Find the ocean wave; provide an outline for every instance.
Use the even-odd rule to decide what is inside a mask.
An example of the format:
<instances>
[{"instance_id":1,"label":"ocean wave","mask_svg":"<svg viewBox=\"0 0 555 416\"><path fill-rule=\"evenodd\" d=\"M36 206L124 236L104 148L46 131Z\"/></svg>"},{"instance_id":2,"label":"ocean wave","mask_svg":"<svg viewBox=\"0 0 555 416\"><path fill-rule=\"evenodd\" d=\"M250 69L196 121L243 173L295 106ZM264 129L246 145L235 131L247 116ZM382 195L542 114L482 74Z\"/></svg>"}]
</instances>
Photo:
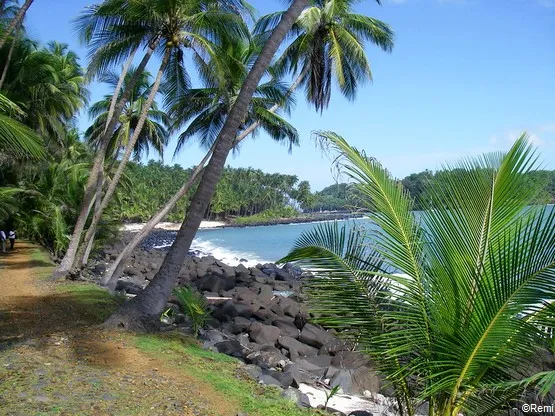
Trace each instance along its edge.
<instances>
[{"instance_id":1,"label":"ocean wave","mask_svg":"<svg viewBox=\"0 0 555 416\"><path fill-rule=\"evenodd\" d=\"M270 263L268 261L258 257L253 253L225 248L218 245L218 241L196 238L192 243L191 250L200 252L199 255L204 256L210 255L228 265L235 266L242 264L246 267L253 267L259 264Z\"/></svg>"},{"instance_id":2,"label":"ocean wave","mask_svg":"<svg viewBox=\"0 0 555 416\"><path fill-rule=\"evenodd\" d=\"M191 246L190 251L194 252L198 257L211 256L224 263L231 266L235 266L242 264L246 267L253 267L259 264L269 263L269 261L259 258L256 254L244 251L234 250L229 249L219 246L219 239L211 240L206 240L199 238L195 238ZM175 239L173 238L158 238L155 244L149 246L154 249L164 249L170 247Z\"/></svg>"}]
</instances>

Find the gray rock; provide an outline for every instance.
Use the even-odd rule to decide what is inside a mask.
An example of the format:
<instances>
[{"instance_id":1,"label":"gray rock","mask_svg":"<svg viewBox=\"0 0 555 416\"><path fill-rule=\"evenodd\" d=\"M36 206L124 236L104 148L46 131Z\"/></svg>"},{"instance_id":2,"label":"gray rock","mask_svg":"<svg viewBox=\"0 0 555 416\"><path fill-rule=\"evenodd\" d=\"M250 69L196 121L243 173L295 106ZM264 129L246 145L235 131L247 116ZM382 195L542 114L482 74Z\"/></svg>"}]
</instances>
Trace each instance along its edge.
<instances>
[{"instance_id":1,"label":"gray rock","mask_svg":"<svg viewBox=\"0 0 555 416\"><path fill-rule=\"evenodd\" d=\"M273 284L273 289L276 291L289 291L290 289L290 284L287 282L281 281L277 281L276 279Z\"/></svg>"},{"instance_id":2,"label":"gray rock","mask_svg":"<svg viewBox=\"0 0 555 416\"><path fill-rule=\"evenodd\" d=\"M373 416L373 413L371 413L365 410L356 410L358 411L353 411L347 416Z\"/></svg>"},{"instance_id":3,"label":"gray rock","mask_svg":"<svg viewBox=\"0 0 555 416\"><path fill-rule=\"evenodd\" d=\"M361 367L370 365L370 358L366 355L362 353L353 351L341 351L334 356L331 364L336 367L343 369L356 369Z\"/></svg>"},{"instance_id":4,"label":"gray rock","mask_svg":"<svg viewBox=\"0 0 555 416\"><path fill-rule=\"evenodd\" d=\"M327 367L331 366L332 358L331 356L319 355L317 356L313 356L304 358L304 360L310 363L319 367Z\"/></svg>"},{"instance_id":5,"label":"gray rock","mask_svg":"<svg viewBox=\"0 0 555 416\"><path fill-rule=\"evenodd\" d=\"M294 321L295 326L300 330L302 330L308 321L308 317L305 313L301 312L295 316Z\"/></svg>"},{"instance_id":6,"label":"gray rock","mask_svg":"<svg viewBox=\"0 0 555 416\"><path fill-rule=\"evenodd\" d=\"M262 305L268 305L274 297L273 290L272 286L268 285L261 285L259 293L257 299Z\"/></svg>"},{"instance_id":7,"label":"gray rock","mask_svg":"<svg viewBox=\"0 0 555 416\"><path fill-rule=\"evenodd\" d=\"M226 280L221 277L214 275L209 275L211 276L206 276L202 278L199 287L202 290L220 294L219 293L224 290L230 290L226 285Z\"/></svg>"},{"instance_id":8,"label":"gray rock","mask_svg":"<svg viewBox=\"0 0 555 416\"><path fill-rule=\"evenodd\" d=\"M292 363L284 366L283 372L287 373L291 375L293 379L292 385L295 387L299 387L301 383L308 384L313 384L314 380L303 370L303 372L296 363Z\"/></svg>"},{"instance_id":9,"label":"gray rock","mask_svg":"<svg viewBox=\"0 0 555 416\"><path fill-rule=\"evenodd\" d=\"M308 396L299 390L295 388L290 387L285 389L281 394L282 397L294 403L299 407L303 408L304 407L310 407L310 402Z\"/></svg>"},{"instance_id":10,"label":"gray rock","mask_svg":"<svg viewBox=\"0 0 555 416\"><path fill-rule=\"evenodd\" d=\"M277 315L270 310L266 308L263 307L253 312L252 316L258 319L259 320L267 322L273 322L276 318L277 320Z\"/></svg>"},{"instance_id":11,"label":"gray rock","mask_svg":"<svg viewBox=\"0 0 555 416\"><path fill-rule=\"evenodd\" d=\"M236 322L226 322L221 325L222 331L227 331L233 335L237 335L243 332L243 328L235 323Z\"/></svg>"},{"instance_id":12,"label":"gray rock","mask_svg":"<svg viewBox=\"0 0 555 416\"><path fill-rule=\"evenodd\" d=\"M299 314L300 310L298 303L288 298L281 298L280 301L280 305L285 315L289 316L293 318L294 318Z\"/></svg>"},{"instance_id":13,"label":"gray rock","mask_svg":"<svg viewBox=\"0 0 555 416\"><path fill-rule=\"evenodd\" d=\"M297 339L300 334L300 332L292 320L289 320L285 317L281 317L276 319L272 322L272 325L277 326L281 331L282 335Z\"/></svg>"},{"instance_id":14,"label":"gray rock","mask_svg":"<svg viewBox=\"0 0 555 416\"><path fill-rule=\"evenodd\" d=\"M302 342L317 348L321 348L322 346L331 342L335 337L327 332L311 324L307 324L303 328L300 335L299 340Z\"/></svg>"},{"instance_id":15,"label":"gray rock","mask_svg":"<svg viewBox=\"0 0 555 416\"><path fill-rule=\"evenodd\" d=\"M256 322L254 322L248 329L251 340L260 344L275 344L281 332L279 328L274 326L266 325Z\"/></svg>"},{"instance_id":16,"label":"gray rock","mask_svg":"<svg viewBox=\"0 0 555 416\"><path fill-rule=\"evenodd\" d=\"M330 380L330 387L340 386L343 391L348 394L363 394L365 390L374 393L378 393L380 390L380 380L375 371L367 367L363 367L356 369L339 369Z\"/></svg>"},{"instance_id":17,"label":"gray rock","mask_svg":"<svg viewBox=\"0 0 555 416\"><path fill-rule=\"evenodd\" d=\"M266 376L272 377L271 378L278 381L280 387L285 388L289 387L293 382L293 378L291 374L273 370L264 370L262 374L263 374L262 378L263 382ZM269 384L274 384L272 383L266 383Z\"/></svg>"},{"instance_id":18,"label":"gray rock","mask_svg":"<svg viewBox=\"0 0 555 416\"><path fill-rule=\"evenodd\" d=\"M326 368L321 367L313 364L303 359L300 359L295 362L298 366L300 370L304 371L308 374L315 377L322 378L323 378L326 372Z\"/></svg>"},{"instance_id":19,"label":"gray rock","mask_svg":"<svg viewBox=\"0 0 555 416\"><path fill-rule=\"evenodd\" d=\"M247 355L245 358L247 362L256 365L261 368L268 369L282 367L290 361L287 358L281 354L273 352L259 351L254 351Z\"/></svg>"},{"instance_id":20,"label":"gray rock","mask_svg":"<svg viewBox=\"0 0 555 416\"><path fill-rule=\"evenodd\" d=\"M250 326L252 323L250 320L245 318L241 316L238 316L233 319L234 324L238 326L242 332L246 331Z\"/></svg>"},{"instance_id":21,"label":"gray rock","mask_svg":"<svg viewBox=\"0 0 555 416\"><path fill-rule=\"evenodd\" d=\"M207 330L205 331L201 331L200 333L201 337L203 340L211 342L215 344L216 343L223 342L225 339L224 335L219 331L217 330Z\"/></svg>"},{"instance_id":22,"label":"gray rock","mask_svg":"<svg viewBox=\"0 0 555 416\"><path fill-rule=\"evenodd\" d=\"M290 352L294 350L297 354L297 356L316 356L319 351L315 348L310 346L302 343L295 339L291 337L286 336L282 336L277 339L279 345L285 348L290 351Z\"/></svg>"},{"instance_id":23,"label":"gray rock","mask_svg":"<svg viewBox=\"0 0 555 416\"><path fill-rule=\"evenodd\" d=\"M221 353L239 358L242 358L244 349L240 342L236 340L226 340L226 341L215 343L214 346L217 350L217 351Z\"/></svg>"}]
</instances>

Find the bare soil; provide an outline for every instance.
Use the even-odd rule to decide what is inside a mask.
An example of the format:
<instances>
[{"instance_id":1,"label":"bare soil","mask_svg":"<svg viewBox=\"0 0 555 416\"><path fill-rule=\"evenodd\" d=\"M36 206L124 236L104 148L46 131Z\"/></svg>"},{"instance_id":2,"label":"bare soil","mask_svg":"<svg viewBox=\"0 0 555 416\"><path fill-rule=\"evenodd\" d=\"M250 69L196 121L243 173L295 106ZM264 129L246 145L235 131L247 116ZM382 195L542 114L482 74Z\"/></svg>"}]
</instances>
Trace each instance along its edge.
<instances>
[{"instance_id":1,"label":"bare soil","mask_svg":"<svg viewBox=\"0 0 555 416\"><path fill-rule=\"evenodd\" d=\"M60 284L50 282L45 278L52 272L52 265L39 255L37 246L18 241L15 252L0 256L0 415L223 415L237 415L239 404L228 397L224 397L205 381L192 376L182 369L136 348L131 335L104 331L98 325L105 317L99 311L99 304L93 293L65 291Z\"/></svg>"}]
</instances>

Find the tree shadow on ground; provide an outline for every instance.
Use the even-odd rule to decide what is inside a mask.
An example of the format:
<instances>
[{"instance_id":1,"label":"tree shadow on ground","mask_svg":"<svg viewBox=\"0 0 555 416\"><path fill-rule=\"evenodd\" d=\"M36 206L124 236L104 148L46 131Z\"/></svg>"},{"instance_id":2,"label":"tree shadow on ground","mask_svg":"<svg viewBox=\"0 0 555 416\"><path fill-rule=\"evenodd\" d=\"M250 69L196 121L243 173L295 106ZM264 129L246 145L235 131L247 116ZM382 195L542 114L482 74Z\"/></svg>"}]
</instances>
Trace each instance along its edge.
<instances>
[{"instance_id":1,"label":"tree shadow on ground","mask_svg":"<svg viewBox=\"0 0 555 416\"><path fill-rule=\"evenodd\" d=\"M126 355L118 353L118 349L108 342L109 336L98 327L118 306L118 300L102 295L101 291L93 286L87 285L72 284L73 289L78 288L77 292L61 293L55 293L42 296L21 296L9 298L9 304L0 304L0 352L24 344L40 349L45 348L53 342L70 346L73 351L74 359L81 361L91 356L90 363L109 366L120 366Z\"/></svg>"}]
</instances>

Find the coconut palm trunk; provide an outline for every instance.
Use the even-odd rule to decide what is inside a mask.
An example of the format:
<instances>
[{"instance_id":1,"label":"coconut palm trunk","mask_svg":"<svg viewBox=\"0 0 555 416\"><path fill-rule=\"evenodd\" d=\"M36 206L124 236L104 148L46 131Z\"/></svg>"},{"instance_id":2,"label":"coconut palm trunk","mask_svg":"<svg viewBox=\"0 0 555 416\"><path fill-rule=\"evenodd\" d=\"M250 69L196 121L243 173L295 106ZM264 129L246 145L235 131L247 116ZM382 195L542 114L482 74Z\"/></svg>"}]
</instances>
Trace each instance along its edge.
<instances>
[{"instance_id":1,"label":"coconut palm trunk","mask_svg":"<svg viewBox=\"0 0 555 416\"><path fill-rule=\"evenodd\" d=\"M147 288L125 305L108 319L106 325L112 327L143 330L156 321L163 310L172 291L188 251L212 197L223 170L228 155L232 148L237 131L246 114L254 93L263 75L280 45L298 17L308 4L308 0L294 0L266 42L261 53L247 76L235 103L218 137L213 155L203 173L202 179L192 200L185 219L179 231L158 272Z\"/></svg>"},{"instance_id":2,"label":"coconut palm trunk","mask_svg":"<svg viewBox=\"0 0 555 416\"><path fill-rule=\"evenodd\" d=\"M102 285L106 286L110 292L114 292L116 287L117 281L123 270L125 263L135 249L150 233L158 223L164 219L177 203L189 190L196 180L201 174L205 164L212 154L211 149L204 157L202 161L198 164L192 174L187 181L167 203L165 206L152 217L125 247L107 271L102 281Z\"/></svg>"},{"instance_id":3,"label":"coconut palm trunk","mask_svg":"<svg viewBox=\"0 0 555 416\"><path fill-rule=\"evenodd\" d=\"M100 145L94 160L85 190L80 210L69 245L64 257L55 272L53 277L65 277L73 266L80 243L82 234L90 211L92 200L96 191L97 180L99 173L103 168L106 151L109 145L111 136L118 122L118 117L113 117L108 128L100 141ZM145 55L137 68L136 76L130 81L129 85L123 93L119 102L114 110L114 114L120 114L130 97L133 89L140 77L159 42L159 38L150 44Z\"/></svg>"},{"instance_id":4,"label":"coconut palm trunk","mask_svg":"<svg viewBox=\"0 0 555 416\"><path fill-rule=\"evenodd\" d=\"M126 246L119 255L117 259L113 262L103 278L102 285L106 286L112 293L115 290L117 279L121 276L125 263L135 249L166 216L174 207L181 198L186 195L212 153L215 145L214 145L195 168L193 174L181 188L176 193L143 227ZM291 96L301 83L308 72L306 67L291 85L284 98L286 99ZM247 127L235 140L235 145L237 145L260 126L260 122L256 121ZM274 113L281 107L281 103L277 103L268 110L270 113Z\"/></svg>"},{"instance_id":5,"label":"coconut palm trunk","mask_svg":"<svg viewBox=\"0 0 555 416\"><path fill-rule=\"evenodd\" d=\"M26 13L29 8L34 0L26 0L23 6L19 10L4 33L2 35L0 38L0 49L3 47L8 38L16 29L22 23Z\"/></svg>"},{"instance_id":6,"label":"coconut palm trunk","mask_svg":"<svg viewBox=\"0 0 555 416\"><path fill-rule=\"evenodd\" d=\"M15 29L13 38L4 67L2 73L0 80L0 90L1 90L3 86L8 73L8 70L12 59L16 44L18 35L18 33L22 25L22 21L20 21L16 29Z\"/></svg>"},{"instance_id":7,"label":"coconut palm trunk","mask_svg":"<svg viewBox=\"0 0 555 416\"><path fill-rule=\"evenodd\" d=\"M86 248L94 238L98 224L104 211L113 197L116 188L133 151L135 145L142 131L150 109L158 92L162 79L164 73L169 61L171 52L171 48L167 48L158 71L157 76L143 109L132 136L125 147L124 154L102 200L99 210L94 213L91 223L86 233L82 246L82 250L83 257L77 256L75 267L81 268L88 262L88 253L86 253Z\"/></svg>"},{"instance_id":8,"label":"coconut palm trunk","mask_svg":"<svg viewBox=\"0 0 555 416\"><path fill-rule=\"evenodd\" d=\"M103 134L106 134L111 121L114 115L115 109L119 95L124 83L124 81L138 49L137 45L131 53L122 68L122 72L120 76L113 95L110 105L106 122L105 128Z\"/></svg>"},{"instance_id":9,"label":"coconut palm trunk","mask_svg":"<svg viewBox=\"0 0 555 416\"><path fill-rule=\"evenodd\" d=\"M94 205L94 211L95 215L100 210L101 206L101 201L102 191L104 183L104 175L102 171L100 171L98 176L96 193ZM91 251L95 240L91 239L86 246L84 256L88 257Z\"/></svg>"}]
</instances>

